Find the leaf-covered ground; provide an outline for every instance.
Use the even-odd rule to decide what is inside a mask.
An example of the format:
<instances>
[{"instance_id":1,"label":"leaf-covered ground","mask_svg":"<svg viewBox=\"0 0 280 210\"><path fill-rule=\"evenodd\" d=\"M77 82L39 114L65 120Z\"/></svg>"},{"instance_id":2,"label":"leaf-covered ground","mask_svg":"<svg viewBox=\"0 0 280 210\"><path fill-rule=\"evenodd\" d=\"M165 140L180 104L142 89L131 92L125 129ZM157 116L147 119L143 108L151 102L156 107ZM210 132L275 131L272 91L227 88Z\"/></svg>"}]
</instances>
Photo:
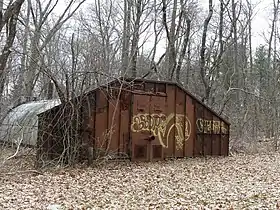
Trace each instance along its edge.
<instances>
[{"instance_id":1,"label":"leaf-covered ground","mask_svg":"<svg viewBox=\"0 0 280 210\"><path fill-rule=\"evenodd\" d=\"M0 209L47 209L48 206L56 204L64 209L277 209L280 204L280 153L252 155L236 155L224 158L208 158L182 159L162 162L146 163L116 163L112 162L104 166L92 168L58 169L38 174L31 171L27 172L22 171L18 173L0 173Z\"/></svg>"}]
</instances>

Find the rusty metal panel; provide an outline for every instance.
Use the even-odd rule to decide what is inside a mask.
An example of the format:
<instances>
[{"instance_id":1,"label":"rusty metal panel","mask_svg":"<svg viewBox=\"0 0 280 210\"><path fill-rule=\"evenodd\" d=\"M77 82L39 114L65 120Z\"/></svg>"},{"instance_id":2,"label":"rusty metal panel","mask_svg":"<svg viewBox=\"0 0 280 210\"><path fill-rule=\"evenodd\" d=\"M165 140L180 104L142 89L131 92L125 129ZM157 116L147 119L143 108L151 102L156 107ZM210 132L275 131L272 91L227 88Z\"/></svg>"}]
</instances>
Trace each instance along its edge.
<instances>
[{"instance_id":1,"label":"rusty metal panel","mask_svg":"<svg viewBox=\"0 0 280 210\"><path fill-rule=\"evenodd\" d=\"M109 133L108 130L108 103L107 96L105 91L101 89L96 95L96 117L95 122L96 120L95 131L95 148L96 156L100 156L105 155L108 144Z\"/></svg>"},{"instance_id":2,"label":"rusty metal panel","mask_svg":"<svg viewBox=\"0 0 280 210\"><path fill-rule=\"evenodd\" d=\"M156 88L156 83L152 82L145 82L144 85L144 89L145 93L151 93L151 94L155 92Z\"/></svg>"},{"instance_id":3,"label":"rusty metal panel","mask_svg":"<svg viewBox=\"0 0 280 210\"><path fill-rule=\"evenodd\" d=\"M129 155L130 151L129 145L130 143L129 135L130 129L129 125L130 121L130 115L129 110L121 110L120 113L120 121L119 128L120 126L120 131L119 136L120 134L119 140L120 138L119 147L119 153L125 155Z\"/></svg>"},{"instance_id":4,"label":"rusty metal panel","mask_svg":"<svg viewBox=\"0 0 280 210\"><path fill-rule=\"evenodd\" d=\"M163 148L166 143L164 138L164 134L161 129L162 124L165 119L165 97L162 97L150 95L142 95L134 94L133 112L132 122L131 127L132 135L132 159L137 160L143 159L144 160L148 160L163 159Z\"/></svg>"},{"instance_id":5,"label":"rusty metal panel","mask_svg":"<svg viewBox=\"0 0 280 210\"><path fill-rule=\"evenodd\" d=\"M150 159L152 160L156 160L163 159L163 148L168 145L166 140L165 142L165 136L161 129L165 125L161 124L165 121L163 121L164 117L166 120L166 97L155 96L151 95L153 96L150 96L150 117L151 115L150 122L150 128L152 136L154 136L154 140L151 141L151 150Z\"/></svg>"},{"instance_id":6,"label":"rusty metal panel","mask_svg":"<svg viewBox=\"0 0 280 210\"><path fill-rule=\"evenodd\" d=\"M181 90L178 88L176 88L176 100L175 107L176 112L175 117L175 121L173 127L175 134L174 145L175 143L175 157L184 157L184 147L186 139L189 138L189 133L188 128L190 127L189 124L190 123L185 113L186 111L186 107L185 103L186 103L185 97L185 93Z\"/></svg>"},{"instance_id":7,"label":"rusty metal panel","mask_svg":"<svg viewBox=\"0 0 280 210\"><path fill-rule=\"evenodd\" d=\"M229 152L229 125L223 122L221 122L221 155L227 156Z\"/></svg>"},{"instance_id":8,"label":"rusty metal panel","mask_svg":"<svg viewBox=\"0 0 280 210\"><path fill-rule=\"evenodd\" d=\"M201 145L202 143L203 147L199 152L196 145L196 154L199 155L226 155L228 151L228 134L227 136L229 126L217 116L216 116L211 112L207 109L201 106L203 105L196 104L197 108L196 110L196 114L197 120L196 118L197 134L197 139L196 143Z\"/></svg>"},{"instance_id":9,"label":"rusty metal panel","mask_svg":"<svg viewBox=\"0 0 280 210\"><path fill-rule=\"evenodd\" d=\"M96 147L98 150L105 151L113 157L130 157L131 148L130 141L130 121L131 93L127 90L116 89L115 87L110 87L104 90L99 97L98 100L96 119L96 143L97 141Z\"/></svg>"},{"instance_id":10,"label":"rusty metal panel","mask_svg":"<svg viewBox=\"0 0 280 210\"><path fill-rule=\"evenodd\" d=\"M188 95L185 95L185 103L186 105L185 110L186 116L189 121L185 121L185 130L186 128L188 133L186 134L185 135L185 139L184 152L185 150L184 156L188 157L192 157L194 154L193 155L194 145L194 141L196 136L195 133L196 133L195 118L194 111L195 113L193 101ZM186 129L185 131L185 133L186 133Z\"/></svg>"},{"instance_id":11,"label":"rusty metal panel","mask_svg":"<svg viewBox=\"0 0 280 210\"><path fill-rule=\"evenodd\" d=\"M130 135L130 126L131 116L130 112L131 106L131 93L127 91L123 91L121 92L120 107L120 117L119 115L120 122L119 120L120 126L119 124L120 130L120 135L119 140L120 138L119 147L119 152L125 156L125 155L130 156L131 150L131 145L130 147L131 142Z\"/></svg>"},{"instance_id":12,"label":"rusty metal panel","mask_svg":"<svg viewBox=\"0 0 280 210\"><path fill-rule=\"evenodd\" d=\"M204 109L202 105L196 102L195 105L196 123L195 122L196 132L197 135L196 138L194 145L194 155L197 156L203 155L204 153L203 148L204 150L204 145L203 147L204 141L204 128L203 124L204 114Z\"/></svg>"},{"instance_id":13,"label":"rusty metal panel","mask_svg":"<svg viewBox=\"0 0 280 210\"><path fill-rule=\"evenodd\" d=\"M204 150L204 156L208 156L212 155L212 138L213 118L213 114L206 109L204 107L204 116L203 120L204 130L203 134L204 136L204 147L203 152Z\"/></svg>"},{"instance_id":14,"label":"rusty metal panel","mask_svg":"<svg viewBox=\"0 0 280 210\"><path fill-rule=\"evenodd\" d=\"M213 120L212 124L213 128L212 133L212 155L215 156L221 155L221 137L220 126L219 126L221 122L220 120L217 116L213 115Z\"/></svg>"},{"instance_id":15,"label":"rusty metal panel","mask_svg":"<svg viewBox=\"0 0 280 210\"><path fill-rule=\"evenodd\" d=\"M204 134L204 145L203 143L204 148L203 150L204 154L202 155L207 156L211 156L212 154L212 138L211 134Z\"/></svg>"},{"instance_id":16,"label":"rusty metal panel","mask_svg":"<svg viewBox=\"0 0 280 210\"><path fill-rule=\"evenodd\" d=\"M212 138L212 153L211 155L215 156L219 156L220 154L221 142L220 144L221 140L219 139L221 139L220 135L217 135L213 134L211 138Z\"/></svg>"},{"instance_id":17,"label":"rusty metal panel","mask_svg":"<svg viewBox=\"0 0 280 210\"><path fill-rule=\"evenodd\" d=\"M109 104L108 113L109 111L108 121L109 119L108 126L108 148L110 151L110 153L116 156L120 154L117 153L119 153L120 139L119 140L120 134L120 127L119 129L120 121L120 107L118 99L113 99L111 100L110 100L108 106Z\"/></svg>"},{"instance_id":18,"label":"rusty metal panel","mask_svg":"<svg viewBox=\"0 0 280 210\"><path fill-rule=\"evenodd\" d=\"M140 95L142 88L139 84L136 89L141 89L138 95L134 94L133 122L137 119L140 122L146 122L146 128L144 129L140 126L142 130L139 134L135 135L136 129L133 128L132 141L135 142L134 138L141 139L147 139L149 135L154 136L155 140L151 141L151 146L147 145L145 154L149 154L146 156L143 155L143 158L152 159L156 158L152 155L154 151L161 151L158 146L161 145L163 150L163 157L184 157L186 152L185 149L186 141L190 140L189 146L190 145L188 154L192 155L193 139L190 139L192 127L191 122L187 116L190 115L194 124L194 113L193 115L194 105L192 104L192 100L189 96L189 110L187 115L187 105L186 94L180 89L173 85L164 86L156 84L156 85L148 83L143 85L146 92L148 93ZM157 95L151 94L153 91L166 92L167 97L162 95ZM134 110L139 106L139 102L144 104L142 109ZM160 129L153 127L153 123L159 123L157 125ZM158 159L161 155L156 155ZM139 115L139 111L143 113ZM146 132L143 135L143 130Z\"/></svg>"},{"instance_id":19,"label":"rusty metal panel","mask_svg":"<svg viewBox=\"0 0 280 210\"><path fill-rule=\"evenodd\" d=\"M133 97L133 107L132 116L131 133L132 145L131 143L132 149L131 147L132 153L132 160L149 160L149 157L150 149L148 146L148 137L152 135L150 127L150 98L149 96L134 94Z\"/></svg>"},{"instance_id":20,"label":"rusty metal panel","mask_svg":"<svg viewBox=\"0 0 280 210\"><path fill-rule=\"evenodd\" d=\"M168 121L169 125L169 126L174 124L176 119L169 114L172 114L176 113L175 107L176 99L176 87L173 85L167 85L166 91L167 95L167 107L166 114L170 116ZM166 139L167 143L167 147L164 150L164 156L167 157L174 157L175 155L175 146L174 142L175 138L175 133L174 129L171 129Z\"/></svg>"}]
</instances>

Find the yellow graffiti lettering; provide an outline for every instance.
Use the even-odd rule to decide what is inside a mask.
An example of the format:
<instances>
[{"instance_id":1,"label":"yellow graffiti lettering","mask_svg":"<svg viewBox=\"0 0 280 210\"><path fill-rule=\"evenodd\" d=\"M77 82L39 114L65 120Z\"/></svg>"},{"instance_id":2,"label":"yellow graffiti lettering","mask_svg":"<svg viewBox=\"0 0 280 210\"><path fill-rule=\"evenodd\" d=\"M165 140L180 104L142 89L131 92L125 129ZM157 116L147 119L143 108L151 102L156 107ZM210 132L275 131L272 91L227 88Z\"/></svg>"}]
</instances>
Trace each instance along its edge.
<instances>
[{"instance_id":1,"label":"yellow graffiti lettering","mask_svg":"<svg viewBox=\"0 0 280 210\"><path fill-rule=\"evenodd\" d=\"M214 134L219 134L220 132L220 121L213 121L213 126L212 130Z\"/></svg>"},{"instance_id":2,"label":"yellow graffiti lettering","mask_svg":"<svg viewBox=\"0 0 280 210\"><path fill-rule=\"evenodd\" d=\"M224 122L214 120L210 120L198 118L196 122L197 128L197 130L201 133L208 133L212 132L214 134L227 134L228 132L228 131Z\"/></svg>"},{"instance_id":3,"label":"yellow graffiti lettering","mask_svg":"<svg viewBox=\"0 0 280 210\"><path fill-rule=\"evenodd\" d=\"M150 131L155 137L158 137L159 142L164 148L168 148L168 143L169 137L173 128L176 129L177 133L175 133L176 147L177 151L183 149L184 141L187 141L189 139L191 131L191 125L189 119L185 115L172 113L166 117L166 115L162 114L152 114L143 113L133 116L131 127L132 132Z\"/></svg>"},{"instance_id":4,"label":"yellow graffiti lettering","mask_svg":"<svg viewBox=\"0 0 280 210\"><path fill-rule=\"evenodd\" d=\"M204 128L203 123L204 121L202 119L198 119L196 122L197 126L197 130L198 128L199 132L203 132L203 126Z\"/></svg>"}]
</instances>

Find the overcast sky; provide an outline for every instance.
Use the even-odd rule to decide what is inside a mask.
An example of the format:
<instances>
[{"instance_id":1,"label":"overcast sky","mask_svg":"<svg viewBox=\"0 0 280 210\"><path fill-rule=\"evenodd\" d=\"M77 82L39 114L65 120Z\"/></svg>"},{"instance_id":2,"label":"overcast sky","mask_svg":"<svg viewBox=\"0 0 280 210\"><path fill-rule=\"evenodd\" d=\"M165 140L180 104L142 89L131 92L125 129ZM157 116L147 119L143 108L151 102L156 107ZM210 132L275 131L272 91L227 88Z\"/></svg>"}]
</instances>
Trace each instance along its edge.
<instances>
[{"instance_id":1,"label":"overcast sky","mask_svg":"<svg viewBox=\"0 0 280 210\"><path fill-rule=\"evenodd\" d=\"M253 24L254 38L254 45L257 46L265 43L265 40L263 36L263 31L264 33L265 31L266 37L269 32L270 27L272 18L273 18L272 14L273 6L273 0L262 0L264 1L258 0L252 0L253 5L254 4L257 4L255 11L255 16L253 20Z\"/></svg>"},{"instance_id":2,"label":"overcast sky","mask_svg":"<svg viewBox=\"0 0 280 210\"><path fill-rule=\"evenodd\" d=\"M263 33L264 31L267 37L268 35L270 26L272 18L273 2L273 0L249 0L253 6L254 10L254 15L252 23L253 37L252 42L253 40L253 48L255 48L261 44L265 44L265 39ZM202 3L207 11L208 8L208 0L197 0L198 2L202 2ZM219 6L219 0L213 0L214 6ZM246 0L239 0L239 2L241 1L245 3L246 3ZM238 2L238 0L235 1Z\"/></svg>"},{"instance_id":3,"label":"overcast sky","mask_svg":"<svg viewBox=\"0 0 280 210\"><path fill-rule=\"evenodd\" d=\"M275 0L248 0L249 2L250 1L253 6L254 10L254 15L252 23L253 35L253 48L255 51L255 48L261 44L265 44L266 42L265 41L264 34L268 37L270 27L273 13L273 1ZM195 0L205 9L206 13L208 9L208 0ZM66 7L63 0L59 1L60 4L58 13L61 13L62 8ZM219 0L213 0L214 6L219 9ZM93 0L89 0L85 3L90 3L94 2ZM246 1L246 0L235 0L238 1L243 1L245 5Z\"/></svg>"}]
</instances>

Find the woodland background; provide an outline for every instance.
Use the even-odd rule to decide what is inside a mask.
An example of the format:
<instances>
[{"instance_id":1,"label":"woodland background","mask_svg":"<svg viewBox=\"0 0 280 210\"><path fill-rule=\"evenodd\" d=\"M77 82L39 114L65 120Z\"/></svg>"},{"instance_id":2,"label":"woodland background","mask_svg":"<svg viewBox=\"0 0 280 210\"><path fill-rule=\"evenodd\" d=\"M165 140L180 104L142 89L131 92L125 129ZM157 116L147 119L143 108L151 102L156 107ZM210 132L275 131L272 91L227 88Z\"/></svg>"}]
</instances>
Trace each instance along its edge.
<instances>
[{"instance_id":1,"label":"woodland background","mask_svg":"<svg viewBox=\"0 0 280 210\"><path fill-rule=\"evenodd\" d=\"M270 0L267 17L267 30L259 33L266 42L262 45L256 47L253 42L252 22L259 12L256 8L259 2L248 0L208 0L203 3L197 0L47 0L0 0L0 120L12 107L27 101L58 98L63 102L108 81L121 76L140 77L162 80L170 80L178 82L204 102L231 122L231 149L240 150L247 143L257 144L260 140L273 140L276 148L279 137L280 91L280 61L278 47L280 42L279 25L280 0Z\"/></svg>"}]
</instances>

